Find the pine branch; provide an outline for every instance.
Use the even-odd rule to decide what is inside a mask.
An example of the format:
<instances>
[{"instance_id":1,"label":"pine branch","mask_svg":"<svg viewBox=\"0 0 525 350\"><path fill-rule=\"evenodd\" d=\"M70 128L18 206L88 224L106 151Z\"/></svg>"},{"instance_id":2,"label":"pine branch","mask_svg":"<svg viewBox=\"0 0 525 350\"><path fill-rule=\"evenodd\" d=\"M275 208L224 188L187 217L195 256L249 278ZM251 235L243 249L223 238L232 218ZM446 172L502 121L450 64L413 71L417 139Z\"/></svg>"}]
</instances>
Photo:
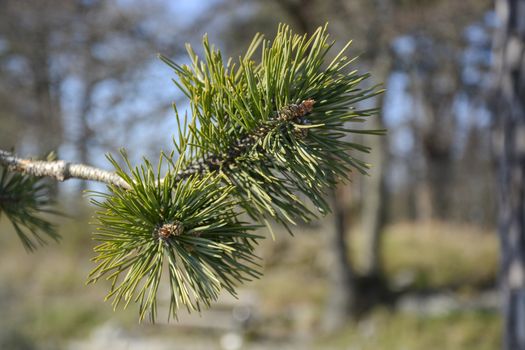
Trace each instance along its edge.
<instances>
[{"instance_id":1,"label":"pine branch","mask_svg":"<svg viewBox=\"0 0 525 350\"><path fill-rule=\"evenodd\" d=\"M274 113L274 115L269 121L262 124L236 141L229 147L227 152L223 154L209 156L203 159L193 161L182 170L177 173L176 179L181 180L197 174L201 175L210 172L228 169L229 166L235 163L236 158L244 154L252 148L258 141L262 139L280 122L289 122L302 123L305 116L312 112L315 101L312 99L307 99L298 104L291 104ZM297 132L303 134L306 129L298 129Z\"/></svg>"},{"instance_id":2,"label":"pine branch","mask_svg":"<svg viewBox=\"0 0 525 350\"><path fill-rule=\"evenodd\" d=\"M384 131L350 128L348 123L361 123L378 112L374 109L361 109L359 103L382 92L377 87L363 88L362 83L369 75L347 70L353 60L344 55L349 43L328 62L327 58L334 43L330 41L325 27L321 27L310 36L295 35L287 25L280 25L275 40L265 40L258 34L239 61L223 60L221 53L204 38L204 58L200 59L188 45L191 65L181 65L161 57L174 70L177 77L174 82L189 99L190 113L182 118L174 105L178 129L173 152L168 155L162 153L156 171L146 158L141 166L132 166L123 150L122 155L127 166L123 168L111 156L107 157L117 171L111 172L86 165L51 159L44 161L19 158L9 152L0 150L0 213L4 211L16 227L27 228L16 230L29 248L40 241L40 232L55 238L51 226L34 215L47 205L47 196L38 188L39 177L50 177L60 181L74 178L107 183L107 192L92 194L92 202L100 209L96 216L99 227L93 237L101 243L95 248L96 256L93 260L97 265L91 273L89 282L107 279L113 283L107 297L115 307L135 302L139 304L140 320L149 315L153 321L157 313L157 294L162 276L167 275L170 289L170 315L176 317L178 309L198 310L216 300L222 289L235 295L236 285L260 276L255 247L261 238L252 232L258 227L240 220L244 212L257 223L277 222L288 228L298 220L307 221L330 211L325 194L340 181L348 180L353 169L365 174L370 165L355 157L356 152L368 152L369 148L348 139L353 134L379 135ZM161 172L163 161L168 163L166 171ZM261 57L257 63L251 56ZM12 194L27 194L18 198Z\"/></svg>"},{"instance_id":3,"label":"pine branch","mask_svg":"<svg viewBox=\"0 0 525 350\"><path fill-rule=\"evenodd\" d=\"M266 135L277 122L299 122L312 111L315 100L308 99L299 104L291 104L276 112L270 121L265 123L230 146L226 154L208 156L204 159L196 160L189 164L186 168L179 171L176 175L176 180L182 180L196 174L201 175L227 167L234 162L236 158L251 148L255 143ZM111 184L126 189L130 189L129 185L119 176L115 173L87 165L68 162L63 160L47 161L18 158L8 151L0 150L0 164L6 166L9 171L40 177L50 177L62 182L69 179L79 179Z\"/></svg>"},{"instance_id":4,"label":"pine branch","mask_svg":"<svg viewBox=\"0 0 525 350\"><path fill-rule=\"evenodd\" d=\"M87 165L68 162L63 160L49 161L44 161L27 159L23 159L15 156L11 153L4 150L0 150L0 164L7 167L9 171L25 174L37 177L50 177L62 182L71 178L100 182L117 186L126 189L130 188L128 184L119 176L115 173Z\"/></svg>"}]
</instances>

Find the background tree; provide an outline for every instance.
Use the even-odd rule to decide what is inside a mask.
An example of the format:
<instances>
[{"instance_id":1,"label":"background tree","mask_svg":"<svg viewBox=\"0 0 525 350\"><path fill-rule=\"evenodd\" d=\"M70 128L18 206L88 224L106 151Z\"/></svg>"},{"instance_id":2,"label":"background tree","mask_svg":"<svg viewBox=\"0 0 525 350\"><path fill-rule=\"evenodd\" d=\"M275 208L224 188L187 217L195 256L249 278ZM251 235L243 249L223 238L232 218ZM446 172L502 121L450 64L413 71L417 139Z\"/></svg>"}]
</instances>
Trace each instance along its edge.
<instances>
[{"instance_id":1,"label":"background tree","mask_svg":"<svg viewBox=\"0 0 525 350\"><path fill-rule=\"evenodd\" d=\"M525 349L525 200L525 149L523 145L525 128L525 0L502 0L496 2L496 8L501 24L495 37L494 48L496 57L494 66L496 75L495 120L497 130L494 136L496 157L498 162L499 178L499 228L502 256L500 281L504 300L503 305L505 324L504 349Z\"/></svg>"}]
</instances>

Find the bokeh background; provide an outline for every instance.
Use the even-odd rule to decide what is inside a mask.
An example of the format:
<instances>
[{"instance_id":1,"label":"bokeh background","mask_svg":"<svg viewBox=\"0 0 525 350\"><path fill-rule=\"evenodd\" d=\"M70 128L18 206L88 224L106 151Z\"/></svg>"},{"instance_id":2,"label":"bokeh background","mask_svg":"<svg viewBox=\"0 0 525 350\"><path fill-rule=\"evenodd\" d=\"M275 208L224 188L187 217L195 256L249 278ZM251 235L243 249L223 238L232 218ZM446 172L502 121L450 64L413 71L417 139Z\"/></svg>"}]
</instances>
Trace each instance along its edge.
<instances>
[{"instance_id":1,"label":"bokeh background","mask_svg":"<svg viewBox=\"0 0 525 350\"><path fill-rule=\"evenodd\" d=\"M73 180L56 187L60 209L68 216L56 218L63 236L61 244L51 244L31 254L26 253L6 220L0 220L0 349L495 349L501 347L502 321L497 283L499 254L494 159L491 148L492 116L488 97L491 88L492 36L499 23L490 0L255 0L166 1L114 0L0 0L0 149L15 149L20 156L38 155L56 149L60 158L111 169L104 156L124 147L136 163L144 156L156 159L160 150L171 150L177 122L170 106L174 101L182 111L187 105L171 80L173 72L156 57L159 52L182 64L187 61L184 44L190 42L198 54L203 33L223 51L223 57L237 57L258 31L272 38L279 22L289 23L298 33L311 32L327 22L337 49L352 39L349 55L360 56L353 68L372 73L366 84L384 84L386 92L366 104L381 107L381 113L365 127L389 129L386 137L366 136L356 140L374 148L365 159L374 165L368 178L355 173L351 184L340 187L332 194L334 213L312 224L298 227L294 238L282 231L259 247L264 267L264 278L241 287L238 301L226 296L200 316L181 313L179 321L138 324L136 306L113 312L109 303L102 302L109 285L84 286L85 278L93 266L90 218L94 213L82 191L104 187Z\"/></svg>"}]
</instances>

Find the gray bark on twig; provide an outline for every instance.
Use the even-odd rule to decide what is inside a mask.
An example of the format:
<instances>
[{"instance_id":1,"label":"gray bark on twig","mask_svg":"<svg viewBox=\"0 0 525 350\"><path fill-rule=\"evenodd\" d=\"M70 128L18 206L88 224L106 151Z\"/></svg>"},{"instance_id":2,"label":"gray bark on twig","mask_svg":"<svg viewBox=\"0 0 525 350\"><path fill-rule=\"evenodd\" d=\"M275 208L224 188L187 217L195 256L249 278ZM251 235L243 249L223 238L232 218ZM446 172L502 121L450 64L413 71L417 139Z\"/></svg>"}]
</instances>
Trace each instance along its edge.
<instances>
[{"instance_id":1,"label":"gray bark on twig","mask_svg":"<svg viewBox=\"0 0 525 350\"><path fill-rule=\"evenodd\" d=\"M11 153L0 149L0 164L5 166L11 171L17 172L38 177L51 177L58 181L64 181L72 178L86 180L95 181L113 185L127 189L130 188L129 184L123 179L115 173L87 165L68 162L63 160L51 161L43 161L18 158Z\"/></svg>"}]
</instances>

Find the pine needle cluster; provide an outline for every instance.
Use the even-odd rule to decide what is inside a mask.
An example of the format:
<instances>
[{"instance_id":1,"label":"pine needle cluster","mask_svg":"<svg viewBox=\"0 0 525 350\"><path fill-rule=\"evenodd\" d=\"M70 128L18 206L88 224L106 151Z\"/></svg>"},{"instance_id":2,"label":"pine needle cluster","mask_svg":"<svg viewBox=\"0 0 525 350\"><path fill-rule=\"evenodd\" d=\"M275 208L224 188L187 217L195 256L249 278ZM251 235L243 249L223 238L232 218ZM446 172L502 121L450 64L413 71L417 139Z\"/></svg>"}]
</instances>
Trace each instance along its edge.
<instances>
[{"instance_id":1,"label":"pine needle cluster","mask_svg":"<svg viewBox=\"0 0 525 350\"><path fill-rule=\"evenodd\" d=\"M140 168L132 168L124 155L130 174L120 167L114 159L109 157L120 176L129 184L130 189L114 186L109 186L109 192L93 194L92 202L102 209L97 216L99 227L93 238L101 243L95 249L97 256L92 260L99 265L91 272L89 282L94 282L103 277L112 281L112 286L107 298L113 300L114 308L123 302L125 306L132 301L139 303L140 320L147 315L154 321L157 313L157 295L164 268L168 273L170 296L170 314L175 316L178 309L183 305L189 310L200 310L202 305L209 306L210 302L217 299L223 288L235 296L235 284L260 275L255 269L258 265L253 250L258 237L251 232L256 227L238 220L237 201L231 194L233 187L219 185L219 178L211 174L202 176L192 175L184 181L176 180L176 169L180 169L180 164L169 160L167 175L162 180L147 159Z\"/></svg>"},{"instance_id":2,"label":"pine needle cluster","mask_svg":"<svg viewBox=\"0 0 525 350\"><path fill-rule=\"evenodd\" d=\"M53 208L54 202L51 194L52 190L50 183L46 179L42 179L8 171L8 168L0 166L0 216L4 214L11 223L24 247L28 251L32 251L40 246L45 245L49 238L55 241L59 241L60 237L55 226L43 215L50 214L58 214ZM49 160L53 160L55 155L52 153L46 157Z\"/></svg>"},{"instance_id":3,"label":"pine needle cluster","mask_svg":"<svg viewBox=\"0 0 525 350\"><path fill-rule=\"evenodd\" d=\"M175 72L178 79L174 81L190 102L192 119L188 126L189 132L179 142L190 145L181 179L190 174L212 172L219 173L225 183L233 185L244 209L254 220L267 222L271 219L287 227L298 219L308 222L316 216L297 194L301 194L311 201L322 215L330 211L324 193L338 181L347 180L352 169L365 173L368 165L348 151L369 152L367 147L349 141L346 136L350 133L381 134L380 130L355 130L347 127L347 122L361 122L376 113L375 109L357 109L357 103L380 92L376 87L364 89L360 85L369 75L347 70L352 61L344 54L350 42L327 63L327 59L334 42L329 41L326 26L318 29L311 36L294 34L288 26L281 25L274 40L265 40L260 34L255 37L244 56L236 62L231 58L224 62L220 51L209 44L207 37L203 40L204 56L201 60L188 44L187 49L192 65L179 65L165 57L160 56ZM254 56L261 56L259 64L254 61Z\"/></svg>"}]
</instances>

